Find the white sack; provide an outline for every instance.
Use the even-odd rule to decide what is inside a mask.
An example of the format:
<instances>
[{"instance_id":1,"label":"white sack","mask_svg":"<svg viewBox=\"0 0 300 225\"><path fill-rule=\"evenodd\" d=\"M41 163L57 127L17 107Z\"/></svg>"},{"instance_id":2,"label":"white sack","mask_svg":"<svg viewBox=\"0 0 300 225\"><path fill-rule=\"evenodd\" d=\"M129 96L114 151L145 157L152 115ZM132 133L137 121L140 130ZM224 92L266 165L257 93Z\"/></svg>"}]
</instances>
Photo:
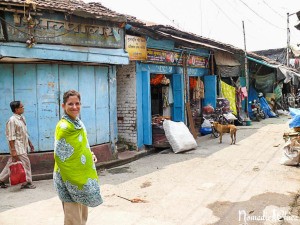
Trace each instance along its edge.
<instances>
[{"instance_id":1,"label":"white sack","mask_svg":"<svg viewBox=\"0 0 300 225\"><path fill-rule=\"evenodd\" d=\"M202 123L201 127L209 127L209 129L212 125L210 121L208 119L204 119L203 123Z\"/></svg>"},{"instance_id":2,"label":"white sack","mask_svg":"<svg viewBox=\"0 0 300 225\"><path fill-rule=\"evenodd\" d=\"M228 114L223 114L226 119L229 120L237 120L237 118L231 113L226 113Z\"/></svg>"},{"instance_id":3,"label":"white sack","mask_svg":"<svg viewBox=\"0 0 300 225\"><path fill-rule=\"evenodd\" d=\"M163 126L165 133L166 137L168 140L174 152L175 153L176 153L189 150L197 147L197 144L193 136L190 132L186 125L182 122L175 122L170 120L166 120L163 122Z\"/></svg>"},{"instance_id":4,"label":"white sack","mask_svg":"<svg viewBox=\"0 0 300 225\"><path fill-rule=\"evenodd\" d=\"M299 163L299 146L295 146L291 145L291 140L288 140L285 144L283 150L283 154L281 159L280 164L285 165L290 165L290 166L294 165L298 165Z\"/></svg>"}]
</instances>

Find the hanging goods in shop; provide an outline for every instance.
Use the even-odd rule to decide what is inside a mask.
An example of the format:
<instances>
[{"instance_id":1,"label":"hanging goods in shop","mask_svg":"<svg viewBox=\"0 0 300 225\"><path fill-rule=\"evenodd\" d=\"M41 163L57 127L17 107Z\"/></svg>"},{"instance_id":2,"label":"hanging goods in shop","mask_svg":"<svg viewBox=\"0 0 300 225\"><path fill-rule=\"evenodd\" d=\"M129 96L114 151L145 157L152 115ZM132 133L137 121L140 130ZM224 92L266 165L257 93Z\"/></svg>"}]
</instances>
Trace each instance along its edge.
<instances>
[{"instance_id":1,"label":"hanging goods in shop","mask_svg":"<svg viewBox=\"0 0 300 225\"><path fill-rule=\"evenodd\" d=\"M161 79L161 84L166 85L170 83L170 79L168 79L164 74L162 81Z\"/></svg>"},{"instance_id":2,"label":"hanging goods in shop","mask_svg":"<svg viewBox=\"0 0 300 225\"><path fill-rule=\"evenodd\" d=\"M191 78L190 76L189 81L189 88L191 89L195 88L197 84L197 80L195 78Z\"/></svg>"},{"instance_id":3,"label":"hanging goods in shop","mask_svg":"<svg viewBox=\"0 0 300 225\"><path fill-rule=\"evenodd\" d=\"M150 84L155 85L156 85L160 84L164 76L163 74L155 74L155 77L150 80Z\"/></svg>"}]
</instances>

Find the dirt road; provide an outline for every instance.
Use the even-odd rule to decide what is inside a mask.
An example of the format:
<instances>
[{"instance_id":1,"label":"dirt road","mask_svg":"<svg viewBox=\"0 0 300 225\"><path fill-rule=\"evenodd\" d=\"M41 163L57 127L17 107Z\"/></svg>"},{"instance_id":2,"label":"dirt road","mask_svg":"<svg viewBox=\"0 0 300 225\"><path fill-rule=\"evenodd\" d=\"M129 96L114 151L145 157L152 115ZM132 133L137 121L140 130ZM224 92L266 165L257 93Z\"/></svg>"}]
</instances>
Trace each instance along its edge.
<instances>
[{"instance_id":1,"label":"dirt road","mask_svg":"<svg viewBox=\"0 0 300 225\"><path fill-rule=\"evenodd\" d=\"M89 216L88 225L98 225L102 224L111 225L119 224L126 225L179 225L220 224L224 225L247 224L300 224L300 220L297 216L297 200L300 177L299 167L284 166L279 164L282 153L283 141L282 134L288 127L288 116L279 118L267 119L259 123L254 123L248 127L238 127L237 140L237 145L230 145L230 138L227 133L223 138L223 143L219 144L218 139L212 138L210 135L198 138L198 149L181 154L175 154L169 151L163 151L123 166L99 172L101 190L104 200L103 206L89 209ZM6 225L13 224L39 224L37 225L63 224L63 217L61 204L54 190L52 180L35 182L38 188L34 190L20 190L15 187L0 191L0 224Z\"/></svg>"}]
</instances>

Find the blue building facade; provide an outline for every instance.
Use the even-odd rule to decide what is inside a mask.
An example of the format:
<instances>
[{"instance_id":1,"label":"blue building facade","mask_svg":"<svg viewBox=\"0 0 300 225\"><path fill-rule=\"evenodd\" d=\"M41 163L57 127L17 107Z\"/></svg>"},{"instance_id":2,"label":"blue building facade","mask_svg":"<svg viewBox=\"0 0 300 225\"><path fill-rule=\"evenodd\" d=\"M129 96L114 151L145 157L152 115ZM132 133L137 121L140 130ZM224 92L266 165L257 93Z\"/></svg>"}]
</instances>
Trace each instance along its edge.
<instances>
[{"instance_id":1,"label":"blue building facade","mask_svg":"<svg viewBox=\"0 0 300 225\"><path fill-rule=\"evenodd\" d=\"M23 102L25 109L25 114L30 138L37 152L53 151L55 125L63 115L62 102L62 96L65 91L72 89L79 91L82 97L82 103L81 118L87 128L90 145L98 145L106 143L114 144L117 140L117 116L116 93L117 88L116 79L116 65L125 65L129 63L129 56L124 50L124 29L120 23L97 20L91 20L73 16L71 21L62 13L45 13L34 18L35 22L34 28L29 27L22 19L22 15L5 12L6 26L1 26L2 31L0 37L0 53L2 57L0 65L0 153L10 153L5 137L5 124L12 113L8 104L15 99ZM33 35L28 37L29 32Z\"/></svg>"}]
</instances>

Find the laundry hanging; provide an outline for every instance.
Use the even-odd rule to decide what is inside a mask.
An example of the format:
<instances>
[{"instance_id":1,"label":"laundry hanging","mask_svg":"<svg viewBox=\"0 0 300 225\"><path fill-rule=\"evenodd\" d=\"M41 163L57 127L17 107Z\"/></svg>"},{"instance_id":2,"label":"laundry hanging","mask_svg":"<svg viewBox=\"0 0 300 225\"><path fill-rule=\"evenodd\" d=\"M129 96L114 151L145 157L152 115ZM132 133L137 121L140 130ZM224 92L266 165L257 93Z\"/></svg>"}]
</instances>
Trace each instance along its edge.
<instances>
[{"instance_id":1,"label":"laundry hanging","mask_svg":"<svg viewBox=\"0 0 300 225\"><path fill-rule=\"evenodd\" d=\"M229 100L230 104L230 109L234 115L237 115L236 104L236 92L235 88L229 85L222 81L221 80L222 91L223 97L227 98Z\"/></svg>"}]
</instances>

